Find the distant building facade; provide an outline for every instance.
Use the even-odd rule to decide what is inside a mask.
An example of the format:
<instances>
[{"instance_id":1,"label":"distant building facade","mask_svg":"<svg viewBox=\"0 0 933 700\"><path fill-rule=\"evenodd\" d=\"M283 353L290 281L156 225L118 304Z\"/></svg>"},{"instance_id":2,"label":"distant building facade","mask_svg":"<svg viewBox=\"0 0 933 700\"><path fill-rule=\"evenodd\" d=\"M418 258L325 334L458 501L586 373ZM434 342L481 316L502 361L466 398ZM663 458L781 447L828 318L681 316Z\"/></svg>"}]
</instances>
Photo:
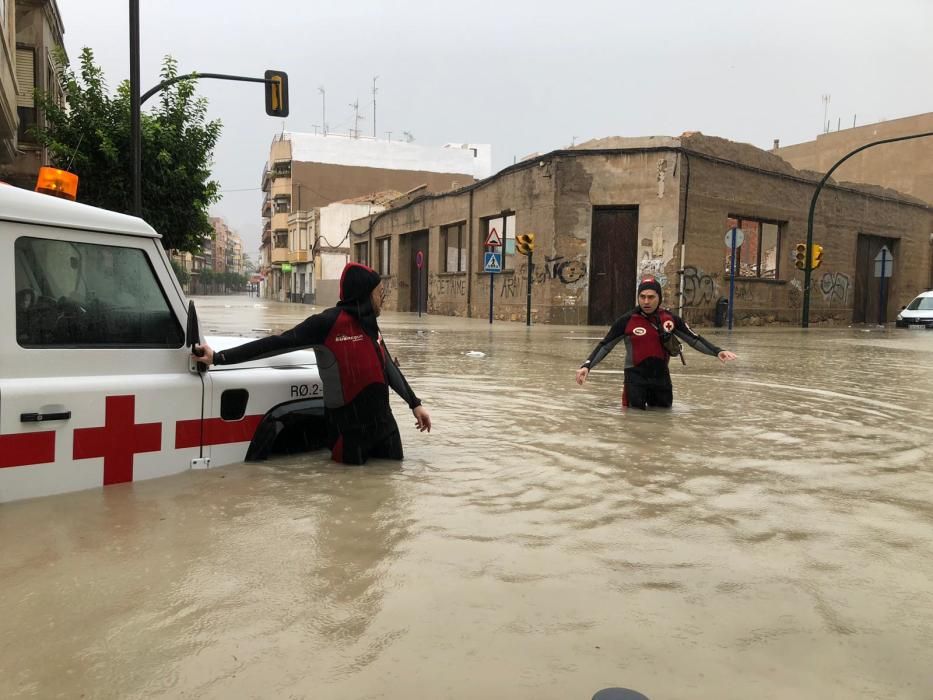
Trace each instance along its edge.
<instances>
[{"instance_id":1,"label":"distant building facade","mask_svg":"<svg viewBox=\"0 0 933 700\"><path fill-rule=\"evenodd\" d=\"M491 149L489 145L449 144L444 147L428 147L405 142L300 133L283 133L273 140L268 161L262 172L263 201L261 209L263 230L260 256L264 281L262 293L264 297L286 301L313 301L316 293L314 280L334 279L331 267L325 264L349 253L345 243L346 231L322 236L329 244L320 246L322 230L329 231L335 220L345 218L348 207L327 208L336 202L356 206L352 213L357 216L368 206L367 213L380 206L379 201L385 191L404 192L423 186L430 192L442 192L461 187L491 174Z\"/></svg>"},{"instance_id":2,"label":"distant building facade","mask_svg":"<svg viewBox=\"0 0 933 700\"><path fill-rule=\"evenodd\" d=\"M721 301L729 296L731 250L725 246L725 232L735 226L744 230L745 242L738 251L735 303L736 323L750 325L800 322L804 274L793 265L794 246L806 238L807 211L817 178L811 173L800 172L776 155L751 146L694 133L679 137L607 138L520 162L487 179L450 193L428 194L351 223L352 259L376 266L385 277L388 310L415 311L418 298L425 299L428 313L477 317L488 315L491 291L495 319L524 320L529 267L527 258L515 252L515 234L535 233L531 316L540 323L607 325L634 305L637 279L651 274L663 285L665 303L696 324L714 322ZM933 218L931 207L917 198L875 187L830 183L823 191L815 215L815 242L824 246L823 265L812 274L810 322L844 323L892 320L899 306L930 283ZM873 260L884 245L895 259L886 309L879 309L879 280L873 276ZM501 274L484 273L486 252L503 251ZM495 229L501 249L483 245ZM424 262L419 276L418 253Z\"/></svg>"},{"instance_id":3,"label":"distant building facade","mask_svg":"<svg viewBox=\"0 0 933 700\"><path fill-rule=\"evenodd\" d=\"M60 103L64 103L64 95L58 77L57 51L62 50L64 29L61 17L55 0L0 0L0 179L14 185L34 189L39 168L49 163L47 150L39 146L32 131L33 127L45 127L45 117L35 98L36 89L50 95Z\"/></svg>"}]
</instances>

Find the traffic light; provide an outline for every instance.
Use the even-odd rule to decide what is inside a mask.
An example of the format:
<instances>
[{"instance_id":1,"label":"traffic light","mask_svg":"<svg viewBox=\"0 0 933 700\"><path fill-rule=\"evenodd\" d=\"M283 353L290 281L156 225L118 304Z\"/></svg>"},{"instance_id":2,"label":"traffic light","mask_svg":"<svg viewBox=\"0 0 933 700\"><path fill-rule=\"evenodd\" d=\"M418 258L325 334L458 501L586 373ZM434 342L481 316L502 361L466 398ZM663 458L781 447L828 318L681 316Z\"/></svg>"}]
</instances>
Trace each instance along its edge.
<instances>
[{"instance_id":1,"label":"traffic light","mask_svg":"<svg viewBox=\"0 0 933 700\"><path fill-rule=\"evenodd\" d=\"M811 269L817 269L821 265L822 261L822 246L818 244L812 244L811 251Z\"/></svg>"},{"instance_id":2,"label":"traffic light","mask_svg":"<svg viewBox=\"0 0 933 700\"><path fill-rule=\"evenodd\" d=\"M798 243L795 247L795 257L794 255L795 266L799 269L803 270L806 266L807 248L806 243Z\"/></svg>"},{"instance_id":3,"label":"traffic light","mask_svg":"<svg viewBox=\"0 0 933 700\"><path fill-rule=\"evenodd\" d=\"M264 74L265 80L265 108L267 115L278 117L287 117L289 113L288 86L288 78L286 73L282 71L268 70Z\"/></svg>"},{"instance_id":4,"label":"traffic light","mask_svg":"<svg viewBox=\"0 0 933 700\"><path fill-rule=\"evenodd\" d=\"M520 254L529 256L533 253L535 234L533 233L528 233L526 234L521 234L516 237L516 251Z\"/></svg>"}]
</instances>

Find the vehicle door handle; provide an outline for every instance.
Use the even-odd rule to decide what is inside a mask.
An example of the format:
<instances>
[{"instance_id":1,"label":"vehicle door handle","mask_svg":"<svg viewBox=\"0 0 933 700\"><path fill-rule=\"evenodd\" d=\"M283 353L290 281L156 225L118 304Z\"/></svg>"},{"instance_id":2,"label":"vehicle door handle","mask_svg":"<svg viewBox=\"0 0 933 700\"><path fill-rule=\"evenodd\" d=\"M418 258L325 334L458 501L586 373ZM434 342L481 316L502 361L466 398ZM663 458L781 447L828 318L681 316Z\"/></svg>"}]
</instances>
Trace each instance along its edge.
<instances>
[{"instance_id":1,"label":"vehicle door handle","mask_svg":"<svg viewBox=\"0 0 933 700\"><path fill-rule=\"evenodd\" d=\"M67 420L71 418L71 411L62 411L64 412L48 413L21 413L20 418L21 422L39 422L59 420Z\"/></svg>"}]
</instances>

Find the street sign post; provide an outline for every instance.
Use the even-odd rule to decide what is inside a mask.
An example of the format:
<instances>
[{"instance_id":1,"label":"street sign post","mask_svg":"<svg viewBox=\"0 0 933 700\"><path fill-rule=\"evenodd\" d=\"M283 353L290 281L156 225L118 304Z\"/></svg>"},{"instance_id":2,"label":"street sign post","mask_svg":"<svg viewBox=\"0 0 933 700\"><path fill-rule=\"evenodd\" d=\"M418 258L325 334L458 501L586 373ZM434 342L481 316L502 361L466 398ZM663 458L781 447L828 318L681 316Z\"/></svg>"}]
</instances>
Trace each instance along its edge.
<instances>
[{"instance_id":1,"label":"street sign post","mask_svg":"<svg viewBox=\"0 0 933 700\"><path fill-rule=\"evenodd\" d=\"M502 238L498 233L496 229L492 228L487 236L484 244L487 249L484 253L484 271L490 274L489 280L490 290L489 323L493 324L494 306L494 284L495 274L500 273L502 269L503 262L502 257ZM503 216L503 224L505 227L507 219Z\"/></svg>"},{"instance_id":2,"label":"street sign post","mask_svg":"<svg viewBox=\"0 0 933 700\"><path fill-rule=\"evenodd\" d=\"M484 253L484 272L489 273L500 273L502 269L502 252L496 252L488 251Z\"/></svg>"},{"instance_id":3,"label":"street sign post","mask_svg":"<svg viewBox=\"0 0 933 700\"><path fill-rule=\"evenodd\" d=\"M874 271L874 277L880 278L879 291L880 295L879 316L878 324L884 324L886 321L886 297L887 279L892 276L894 260L892 255L887 246L882 246L882 248L874 259L875 266Z\"/></svg>"},{"instance_id":4,"label":"street sign post","mask_svg":"<svg viewBox=\"0 0 933 700\"><path fill-rule=\"evenodd\" d=\"M736 249L741 246L744 241L744 232L735 226L726 232L725 237L725 245L731 247L730 274L730 285L727 321L728 330L732 331L733 325L734 299L735 276L736 264Z\"/></svg>"}]
</instances>

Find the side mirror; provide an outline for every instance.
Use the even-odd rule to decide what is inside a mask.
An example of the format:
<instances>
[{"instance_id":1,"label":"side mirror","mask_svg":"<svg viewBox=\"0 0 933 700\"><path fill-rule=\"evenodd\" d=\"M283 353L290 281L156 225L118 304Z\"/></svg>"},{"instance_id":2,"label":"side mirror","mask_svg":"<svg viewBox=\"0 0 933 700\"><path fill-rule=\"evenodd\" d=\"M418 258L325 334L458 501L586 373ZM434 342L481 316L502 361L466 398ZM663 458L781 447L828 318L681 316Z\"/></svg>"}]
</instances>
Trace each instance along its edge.
<instances>
[{"instance_id":1,"label":"side mirror","mask_svg":"<svg viewBox=\"0 0 933 700\"><path fill-rule=\"evenodd\" d=\"M203 350L194 348L200 343L200 336L199 325L196 311L193 300L189 300L188 314L186 328L185 345L189 347L192 353L198 356L203 355ZM206 368L202 363L192 361L192 371L199 373L203 373Z\"/></svg>"},{"instance_id":2,"label":"side mirror","mask_svg":"<svg viewBox=\"0 0 933 700\"><path fill-rule=\"evenodd\" d=\"M907 306L906 305L901 307L901 310L906 310L907 308Z\"/></svg>"}]
</instances>

